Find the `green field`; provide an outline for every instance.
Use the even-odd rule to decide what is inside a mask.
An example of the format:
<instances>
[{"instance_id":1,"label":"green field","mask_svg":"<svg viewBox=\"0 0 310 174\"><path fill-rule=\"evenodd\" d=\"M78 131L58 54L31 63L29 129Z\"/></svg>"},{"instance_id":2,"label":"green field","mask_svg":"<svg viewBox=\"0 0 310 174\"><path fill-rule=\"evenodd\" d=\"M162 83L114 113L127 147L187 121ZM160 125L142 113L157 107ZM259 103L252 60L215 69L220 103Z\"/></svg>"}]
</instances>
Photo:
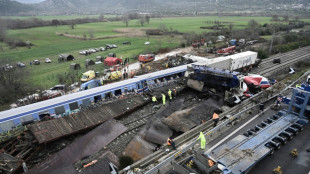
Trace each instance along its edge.
<instances>
[{"instance_id":1,"label":"green field","mask_svg":"<svg viewBox=\"0 0 310 174\"><path fill-rule=\"evenodd\" d=\"M10 30L8 33L9 37L16 38L26 41L29 40L34 46L30 49L18 47L17 49L10 49L2 43L0 43L4 50L4 53L0 53L0 59L10 59L15 62L20 61L26 64L26 68L31 70L31 76L27 80L33 84L44 88L48 88L58 83L56 75L70 70L70 65L72 62L57 63L58 54L72 54L76 59L74 62L80 63L83 69L80 70L81 73L85 71L84 64L85 59L89 58L94 60L97 55L107 56L108 52L115 52L118 57L132 57L141 53L145 53L156 50L160 48L174 48L179 46L182 41L182 36L150 36L151 45L143 45L147 41L147 37L119 37L107 39L91 40L83 40L70 38L63 36L56 35L56 33L65 33L81 37L85 34L90 37L89 32L92 31L95 38L114 35L119 35L114 29L122 29L126 28L124 23L120 21L114 22L107 22L80 24L76 25L75 29L72 29L68 26L58 26L40 27L28 29ZM128 28L142 29L157 28L162 24L166 25L168 29L178 30L180 32L189 32L194 31L198 33L208 32L211 30L200 29L201 26L210 26L215 24L206 23L206 21L223 21L227 27L231 22L234 26L234 29L239 29L246 28L249 20L254 19L261 24L270 23L270 17L186 17L182 18L161 18L151 19L150 24L142 26L135 20L130 21ZM85 50L85 49L102 47L106 44L115 44L119 46L117 49L96 53L86 57L78 54L80 50ZM36 65L29 66L29 62L35 59L41 60L41 65ZM46 57L52 58L52 64L47 64L43 62ZM132 41L132 45L121 45L124 40ZM103 65L97 65L90 68L97 69L101 69ZM53 19L57 16L47 17L42 16L41 19ZM61 19L66 18L70 16L62 16ZM77 16L71 16L73 18Z\"/></svg>"}]
</instances>

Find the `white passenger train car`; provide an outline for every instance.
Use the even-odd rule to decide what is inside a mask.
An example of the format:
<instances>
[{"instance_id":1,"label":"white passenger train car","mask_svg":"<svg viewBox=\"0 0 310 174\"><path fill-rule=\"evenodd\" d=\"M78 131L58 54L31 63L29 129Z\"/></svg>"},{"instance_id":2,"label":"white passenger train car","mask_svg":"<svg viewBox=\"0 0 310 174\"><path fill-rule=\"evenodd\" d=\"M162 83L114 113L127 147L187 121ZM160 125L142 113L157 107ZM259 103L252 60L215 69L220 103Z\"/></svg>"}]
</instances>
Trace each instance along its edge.
<instances>
[{"instance_id":1,"label":"white passenger train car","mask_svg":"<svg viewBox=\"0 0 310 174\"><path fill-rule=\"evenodd\" d=\"M129 79L99 87L86 90L71 94L66 95L32 104L8 110L0 112L0 132L2 132L10 130L14 127L31 122L35 120L40 120L41 117L46 114L55 115L60 115L70 111L78 109L81 104L85 106L90 104L91 102L95 102L109 97L112 93L117 96L127 91L133 91L139 93L148 90L149 86L151 85L150 81L158 80L160 81L169 80L172 78L183 76L186 70L187 70L186 65L181 66L143 75L139 76Z\"/></svg>"}]
</instances>

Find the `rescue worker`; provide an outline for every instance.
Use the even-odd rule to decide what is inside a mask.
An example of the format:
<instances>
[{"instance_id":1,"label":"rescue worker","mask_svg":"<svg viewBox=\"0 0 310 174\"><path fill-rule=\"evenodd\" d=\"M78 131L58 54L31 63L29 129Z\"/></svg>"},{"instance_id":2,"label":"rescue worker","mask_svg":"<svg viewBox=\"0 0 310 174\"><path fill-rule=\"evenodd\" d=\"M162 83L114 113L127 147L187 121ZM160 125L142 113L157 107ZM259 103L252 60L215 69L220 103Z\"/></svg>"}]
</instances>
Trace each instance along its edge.
<instances>
[{"instance_id":1,"label":"rescue worker","mask_svg":"<svg viewBox=\"0 0 310 174\"><path fill-rule=\"evenodd\" d=\"M301 84L296 84L296 88L300 88L301 86Z\"/></svg>"},{"instance_id":2,"label":"rescue worker","mask_svg":"<svg viewBox=\"0 0 310 174\"><path fill-rule=\"evenodd\" d=\"M169 100L171 103L172 99L172 92L170 88L168 91Z\"/></svg>"},{"instance_id":3,"label":"rescue worker","mask_svg":"<svg viewBox=\"0 0 310 174\"><path fill-rule=\"evenodd\" d=\"M282 174L283 173L280 166L276 167L278 168L273 169L273 173L276 174Z\"/></svg>"},{"instance_id":4,"label":"rescue worker","mask_svg":"<svg viewBox=\"0 0 310 174\"><path fill-rule=\"evenodd\" d=\"M157 100L155 94L153 97L152 95L152 100L154 106L157 102Z\"/></svg>"},{"instance_id":5,"label":"rescue worker","mask_svg":"<svg viewBox=\"0 0 310 174\"><path fill-rule=\"evenodd\" d=\"M164 106L166 102L166 98L165 94L162 93L162 98L163 104Z\"/></svg>"},{"instance_id":6,"label":"rescue worker","mask_svg":"<svg viewBox=\"0 0 310 174\"><path fill-rule=\"evenodd\" d=\"M199 140L200 138L201 142L201 149L205 149L206 144L206 140L204 135L201 131L200 134L197 140Z\"/></svg>"},{"instance_id":7,"label":"rescue worker","mask_svg":"<svg viewBox=\"0 0 310 174\"><path fill-rule=\"evenodd\" d=\"M170 137L167 139L167 143L170 147L171 145L174 150L176 149L174 141L173 142L172 137Z\"/></svg>"},{"instance_id":8,"label":"rescue worker","mask_svg":"<svg viewBox=\"0 0 310 174\"><path fill-rule=\"evenodd\" d=\"M262 103L259 104L260 112L263 113L264 109L264 104Z\"/></svg>"},{"instance_id":9,"label":"rescue worker","mask_svg":"<svg viewBox=\"0 0 310 174\"><path fill-rule=\"evenodd\" d=\"M297 157L298 156L298 152L297 149L293 149L290 153L293 157Z\"/></svg>"},{"instance_id":10,"label":"rescue worker","mask_svg":"<svg viewBox=\"0 0 310 174\"><path fill-rule=\"evenodd\" d=\"M213 128L214 126L215 128L219 120L219 116L215 111L212 118L212 119L214 122Z\"/></svg>"},{"instance_id":11,"label":"rescue worker","mask_svg":"<svg viewBox=\"0 0 310 174\"><path fill-rule=\"evenodd\" d=\"M173 89L174 93L174 97L176 98L177 93L176 89Z\"/></svg>"}]
</instances>

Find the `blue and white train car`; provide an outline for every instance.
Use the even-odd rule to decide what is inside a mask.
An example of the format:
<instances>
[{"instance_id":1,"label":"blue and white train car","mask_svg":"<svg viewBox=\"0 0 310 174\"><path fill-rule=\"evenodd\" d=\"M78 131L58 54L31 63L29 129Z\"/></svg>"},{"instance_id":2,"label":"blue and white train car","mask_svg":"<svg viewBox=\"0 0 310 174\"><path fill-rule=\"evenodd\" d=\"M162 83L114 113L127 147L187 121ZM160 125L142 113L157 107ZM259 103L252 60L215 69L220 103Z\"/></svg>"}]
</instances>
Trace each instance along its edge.
<instances>
[{"instance_id":1,"label":"blue and white train car","mask_svg":"<svg viewBox=\"0 0 310 174\"><path fill-rule=\"evenodd\" d=\"M69 111L78 109L80 105L89 105L92 101L95 102L99 100L107 98L113 94L117 96L127 91L134 91L138 93L143 91L147 91L151 81L159 80L159 81L167 78L171 79L173 77L182 77L187 69L187 65L182 66L176 67L144 75L139 76L129 79L99 87L86 90L71 94L66 95L32 104L0 112L0 132L8 131L15 127L19 125L28 123L36 120L40 120L42 116L47 114L54 115L60 115Z\"/></svg>"}]
</instances>

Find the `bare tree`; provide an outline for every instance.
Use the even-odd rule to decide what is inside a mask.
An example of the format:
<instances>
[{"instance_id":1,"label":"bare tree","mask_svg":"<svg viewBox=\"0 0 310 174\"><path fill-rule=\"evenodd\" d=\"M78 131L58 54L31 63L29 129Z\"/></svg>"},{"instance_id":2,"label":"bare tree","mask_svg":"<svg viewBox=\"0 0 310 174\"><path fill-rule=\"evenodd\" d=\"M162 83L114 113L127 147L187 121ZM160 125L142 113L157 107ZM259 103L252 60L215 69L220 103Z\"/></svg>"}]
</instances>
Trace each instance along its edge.
<instances>
[{"instance_id":1,"label":"bare tree","mask_svg":"<svg viewBox=\"0 0 310 174\"><path fill-rule=\"evenodd\" d=\"M295 16L295 22L298 22L299 20L299 16Z\"/></svg>"},{"instance_id":2,"label":"bare tree","mask_svg":"<svg viewBox=\"0 0 310 174\"><path fill-rule=\"evenodd\" d=\"M232 31L234 26L233 24L229 24L228 26L230 34L231 35L232 35Z\"/></svg>"},{"instance_id":3,"label":"bare tree","mask_svg":"<svg viewBox=\"0 0 310 174\"><path fill-rule=\"evenodd\" d=\"M195 32L188 32L190 33L185 33L183 36L183 37L186 41L187 44L191 44L195 39L197 36Z\"/></svg>"},{"instance_id":4,"label":"bare tree","mask_svg":"<svg viewBox=\"0 0 310 174\"><path fill-rule=\"evenodd\" d=\"M56 26L56 27L60 24L59 20L55 19L52 20L52 25Z\"/></svg>"},{"instance_id":5,"label":"bare tree","mask_svg":"<svg viewBox=\"0 0 310 174\"><path fill-rule=\"evenodd\" d=\"M28 39L26 42L26 44L28 49L31 49L31 43Z\"/></svg>"},{"instance_id":6,"label":"bare tree","mask_svg":"<svg viewBox=\"0 0 310 174\"><path fill-rule=\"evenodd\" d=\"M165 24L161 23L159 27L159 29L163 32L168 32L168 28Z\"/></svg>"},{"instance_id":7,"label":"bare tree","mask_svg":"<svg viewBox=\"0 0 310 174\"><path fill-rule=\"evenodd\" d=\"M284 15L283 17L283 21L288 22L289 20L289 16L288 15Z\"/></svg>"},{"instance_id":8,"label":"bare tree","mask_svg":"<svg viewBox=\"0 0 310 174\"><path fill-rule=\"evenodd\" d=\"M99 21L103 21L104 19L104 15L102 14L100 14L99 19L98 17Z\"/></svg>"},{"instance_id":9,"label":"bare tree","mask_svg":"<svg viewBox=\"0 0 310 174\"><path fill-rule=\"evenodd\" d=\"M151 17L148 15L147 16L146 14L145 19L147 23L148 25L150 21L150 19Z\"/></svg>"},{"instance_id":10,"label":"bare tree","mask_svg":"<svg viewBox=\"0 0 310 174\"><path fill-rule=\"evenodd\" d=\"M259 25L259 24L256 20L252 19L248 22L248 26L252 29L252 33L254 36L255 30Z\"/></svg>"},{"instance_id":11,"label":"bare tree","mask_svg":"<svg viewBox=\"0 0 310 174\"><path fill-rule=\"evenodd\" d=\"M274 21L279 21L280 20L278 16L279 15L273 15L271 20Z\"/></svg>"},{"instance_id":12,"label":"bare tree","mask_svg":"<svg viewBox=\"0 0 310 174\"><path fill-rule=\"evenodd\" d=\"M75 21L71 21L70 24L70 28L73 29L74 29L76 25Z\"/></svg>"},{"instance_id":13,"label":"bare tree","mask_svg":"<svg viewBox=\"0 0 310 174\"><path fill-rule=\"evenodd\" d=\"M145 17L142 15L140 15L139 18L138 22L142 25L140 26L144 26L145 21Z\"/></svg>"},{"instance_id":14,"label":"bare tree","mask_svg":"<svg viewBox=\"0 0 310 174\"><path fill-rule=\"evenodd\" d=\"M93 29L90 29L89 32L90 38L94 39L92 38L94 38L94 33Z\"/></svg>"},{"instance_id":15,"label":"bare tree","mask_svg":"<svg viewBox=\"0 0 310 174\"><path fill-rule=\"evenodd\" d=\"M4 41L7 35L7 27L5 26L7 26L5 21L1 19L0 20L0 41Z\"/></svg>"},{"instance_id":16,"label":"bare tree","mask_svg":"<svg viewBox=\"0 0 310 174\"><path fill-rule=\"evenodd\" d=\"M127 28L130 21L130 19L128 14L123 14L122 19L124 24L125 22L126 26Z\"/></svg>"}]
</instances>

